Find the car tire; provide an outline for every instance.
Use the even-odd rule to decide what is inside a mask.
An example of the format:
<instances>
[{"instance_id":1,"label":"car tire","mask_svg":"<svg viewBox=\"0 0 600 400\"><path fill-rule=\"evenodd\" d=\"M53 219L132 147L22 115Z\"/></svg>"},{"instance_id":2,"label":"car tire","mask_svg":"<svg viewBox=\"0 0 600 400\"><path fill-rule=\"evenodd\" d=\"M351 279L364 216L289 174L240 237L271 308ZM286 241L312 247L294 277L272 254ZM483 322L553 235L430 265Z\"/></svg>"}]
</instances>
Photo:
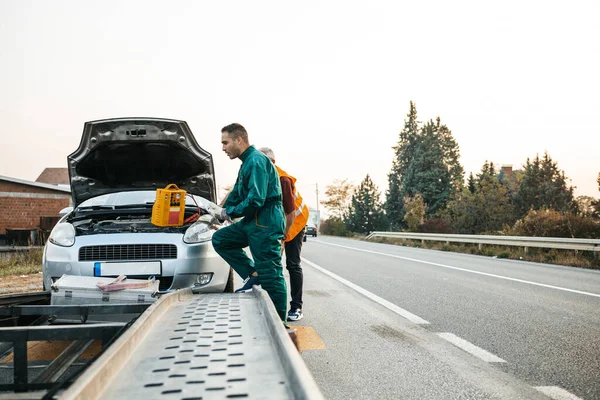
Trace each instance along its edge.
<instances>
[{"instance_id":1,"label":"car tire","mask_svg":"<svg viewBox=\"0 0 600 400\"><path fill-rule=\"evenodd\" d=\"M314 237L317 237L317 233L316 234L315 232Z\"/></svg>"},{"instance_id":2,"label":"car tire","mask_svg":"<svg viewBox=\"0 0 600 400\"><path fill-rule=\"evenodd\" d=\"M226 286L224 290L224 293L233 293L234 291L234 272L232 268L230 267L229 275L228 278Z\"/></svg>"}]
</instances>

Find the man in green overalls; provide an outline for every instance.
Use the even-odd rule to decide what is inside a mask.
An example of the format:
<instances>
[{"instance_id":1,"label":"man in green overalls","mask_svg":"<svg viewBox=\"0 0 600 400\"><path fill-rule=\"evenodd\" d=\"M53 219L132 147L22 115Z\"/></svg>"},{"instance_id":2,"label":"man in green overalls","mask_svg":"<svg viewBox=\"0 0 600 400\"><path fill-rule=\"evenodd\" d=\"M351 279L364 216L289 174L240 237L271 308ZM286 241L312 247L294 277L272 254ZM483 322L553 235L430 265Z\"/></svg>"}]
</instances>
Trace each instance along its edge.
<instances>
[{"instance_id":1,"label":"man in green overalls","mask_svg":"<svg viewBox=\"0 0 600 400\"><path fill-rule=\"evenodd\" d=\"M282 321L286 321L287 291L281 261L281 241L284 237L285 219L282 203L282 193L278 173L269 159L262 153L249 144L248 134L242 125L235 123L222 128L222 150L232 159L239 158L242 162L235 185L229 194L222 209L217 207L209 211L216 217L223 220L230 218L245 217L241 220L217 231L213 234L212 243L215 250L242 278L247 279L245 287L259 284L269 294ZM253 259L249 258L243 249L249 246Z\"/></svg>"}]
</instances>

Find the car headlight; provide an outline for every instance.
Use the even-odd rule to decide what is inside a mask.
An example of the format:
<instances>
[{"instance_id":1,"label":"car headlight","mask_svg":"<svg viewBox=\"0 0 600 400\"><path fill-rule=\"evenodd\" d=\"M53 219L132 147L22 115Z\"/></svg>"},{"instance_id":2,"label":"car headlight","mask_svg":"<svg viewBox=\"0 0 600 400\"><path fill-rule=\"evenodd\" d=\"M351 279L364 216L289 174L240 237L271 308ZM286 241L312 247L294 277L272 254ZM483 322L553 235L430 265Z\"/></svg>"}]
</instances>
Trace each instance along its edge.
<instances>
[{"instance_id":1,"label":"car headlight","mask_svg":"<svg viewBox=\"0 0 600 400\"><path fill-rule=\"evenodd\" d=\"M213 234L213 230L209 229L208 225L203 222L198 222L189 227L186 231L182 240L186 243L199 243L211 240Z\"/></svg>"},{"instance_id":2,"label":"car headlight","mask_svg":"<svg viewBox=\"0 0 600 400\"><path fill-rule=\"evenodd\" d=\"M75 230L72 224L68 223L58 223L52 231L49 240L52 243L60 246L67 247L72 246L75 242Z\"/></svg>"}]
</instances>

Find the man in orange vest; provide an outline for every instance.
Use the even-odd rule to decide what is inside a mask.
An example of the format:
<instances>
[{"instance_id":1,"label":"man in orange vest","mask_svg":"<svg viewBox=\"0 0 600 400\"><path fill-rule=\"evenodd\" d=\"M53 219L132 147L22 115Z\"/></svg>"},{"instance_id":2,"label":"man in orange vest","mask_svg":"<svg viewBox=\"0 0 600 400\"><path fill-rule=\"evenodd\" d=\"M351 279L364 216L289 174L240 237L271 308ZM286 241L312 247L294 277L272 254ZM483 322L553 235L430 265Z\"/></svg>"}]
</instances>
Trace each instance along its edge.
<instances>
[{"instance_id":1,"label":"man in orange vest","mask_svg":"<svg viewBox=\"0 0 600 400\"><path fill-rule=\"evenodd\" d=\"M275 165L279 175L282 192L282 200L284 211L286 217L284 246L286 258L286 267L290 276L290 284L291 296L290 309L287 317L288 321L297 321L303 318L302 309L303 272L300 264L301 260L300 256L304 233L304 228L308 220L309 214L308 208L303 202L302 197L295 187L296 178L295 178ZM273 151L269 148L265 147L258 149L264 154L275 164L275 156Z\"/></svg>"}]
</instances>

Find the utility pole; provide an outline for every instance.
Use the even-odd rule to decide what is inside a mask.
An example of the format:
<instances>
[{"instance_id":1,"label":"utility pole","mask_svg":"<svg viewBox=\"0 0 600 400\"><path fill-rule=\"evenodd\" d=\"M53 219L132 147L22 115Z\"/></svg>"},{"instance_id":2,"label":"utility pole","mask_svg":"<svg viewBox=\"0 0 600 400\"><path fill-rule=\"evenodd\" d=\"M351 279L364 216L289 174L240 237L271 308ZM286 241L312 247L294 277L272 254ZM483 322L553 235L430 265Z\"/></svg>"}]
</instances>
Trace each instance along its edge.
<instances>
[{"instance_id":1,"label":"utility pole","mask_svg":"<svg viewBox=\"0 0 600 400\"><path fill-rule=\"evenodd\" d=\"M317 211L319 211L319 199L318 195L319 195L318 187L318 183L316 183L316 191L317 207Z\"/></svg>"}]
</instances>

